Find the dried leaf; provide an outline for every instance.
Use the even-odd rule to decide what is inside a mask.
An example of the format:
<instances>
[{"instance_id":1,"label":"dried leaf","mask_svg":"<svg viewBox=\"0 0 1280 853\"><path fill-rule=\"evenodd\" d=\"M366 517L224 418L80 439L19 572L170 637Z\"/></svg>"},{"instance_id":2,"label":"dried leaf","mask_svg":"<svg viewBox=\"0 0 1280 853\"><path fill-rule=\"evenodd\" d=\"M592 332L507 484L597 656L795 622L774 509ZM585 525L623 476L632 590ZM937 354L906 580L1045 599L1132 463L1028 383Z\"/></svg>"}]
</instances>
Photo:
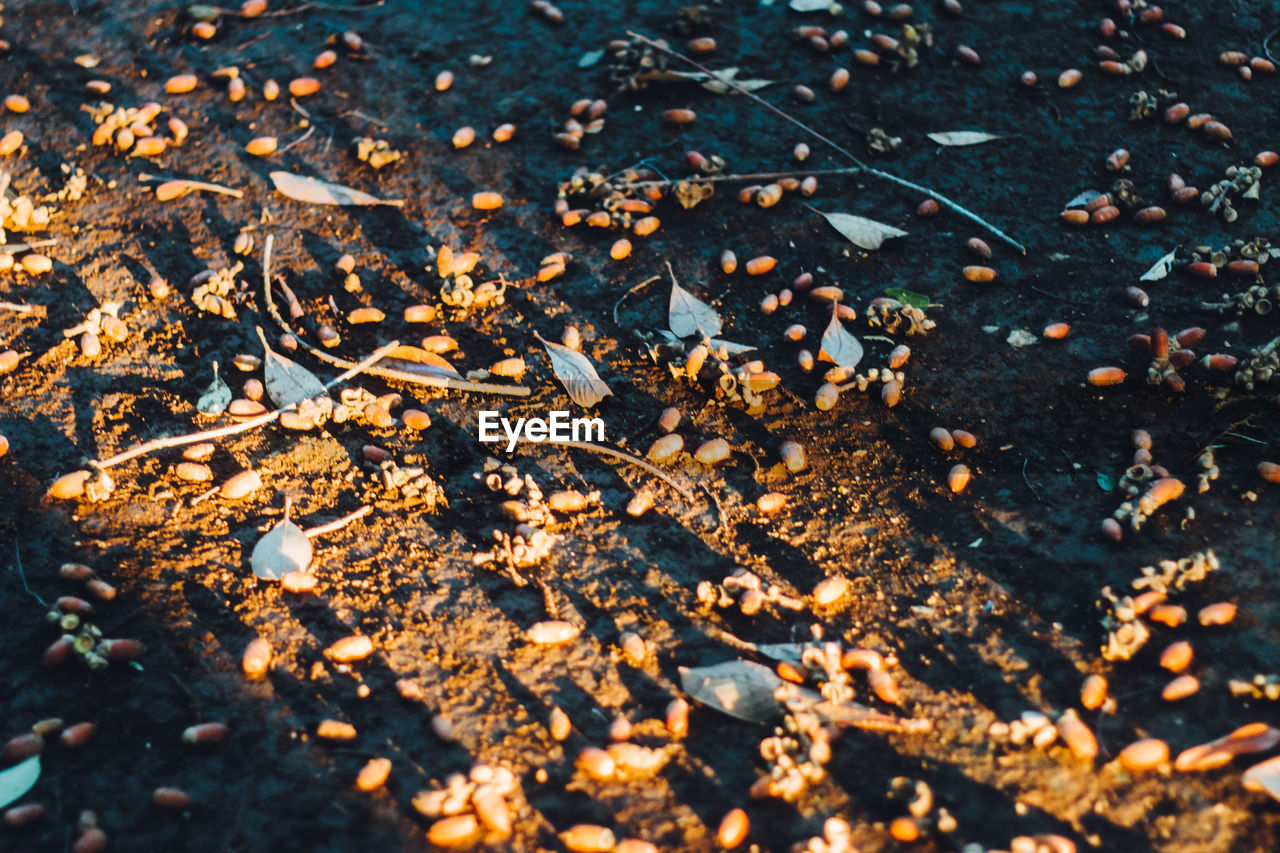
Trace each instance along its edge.
<instances>
[{"instance_id":1,"label":"dried leaf","mask_svg":"<svg viewBox=\"0 0 1280 853\"><path fill-rule=\"evenodd\" d=\"M1172 268L1177 252L1177 247L1155 262L1155 264L1150 268L1140 277L1139 281L1156 281L1166 278Z\"/></svg>"},{"instance_id":2,"label":"dried leaf","mask_svg":"<svg viewBox=\"0 0 1280 853\"><path fill-rule=\"evenodd\" d=\"M391 350L385 358L411 362L436 369L443 375L458 377L462 377L455 367L441 356L426 350L410 346L402 345Z\"/></svg>"},{"instance_id":3,"label":"dried leaf","mask_svg":"<svg viewBox=\"0 0 1280 853\"><path fill-rule=\"evenodd\" d=\"M830 361L841 367L854 368L861 360L864 354L863 346L853 335L843 328L835 311L833 310L830 322L823 335L819 355L820 360Z\"/></svg>"},{"instance_id":4,"label":"dried leaf","mask_svg":"<svg viewBox=\"0 0 1280 853\"><path fill-rule=\"evenodd\" d=\"M699 338L713 338L722 329L722 323L716 311L684 289L679 284L671 271L672 287L669 303L669 327L674 334L682 338L697 334ZM668 262L669 272L671 268Z\"/></svg>"},{"instance_id":5,"label":"dried leaf","mask_svg":"<svg viewBox=\"0 0 1280 853\"><path fill-rule=\"evenodd\" d=\"M383 200L358 190L308 177L295 175L281 171L276 171L269 174L277 190L288 197L298 201L315 204L346 205L364 206L377 205L404 206L404 200Z\"/></svg>"},{"instance_id":6,"label":"dried leaf","mask_svg":"<svg viewBox=\"0 0 1280 853\"><path fill-rule=\"evenodd\" d=\"M854 244L866 250L877 250L886 239L905 236L907 232L879 222L856 215L838 212L830 213L814 210L825 218L833 227Z\"/></svg>"},{"instance_id":7,"label":"dried leaf","mask_svg":"<svg viewBox=\"0 0 1280 853\"><path fill-rule=\"evenodd\" d=\"M585 408L590 408L605 397L613 394L605 382L600 379L592 363L582 354L564 346L547 341L535 332L535 335L544 346L549 354L553 371L575 403Z\"/></svg>"},{"instance_id":8,"label":"dried leaf","mask_svg":"<svg viewBox=\"0 0 1280 853\"><path fill-rule=\"evenodd\" d=\"M213 380L199 399L197 403L197 410L203 415L214 417L224 412L232 400L232 392L219 375L219 365L215 360L212 364L213 374Z\"/></svg>"},{"instance_id":9,"label":"dried leaf","mask_svg":"<svg viewBox=\"0 0 1280 853\"><path fill-rule=\"evenodd\" d=\"M789 7L791 10L802 13L821 11L826 11L830 8L832 4L831 0L790 0Z\"/></svg>"},{"instance_id":10,"label":"dried leaf","mask_svg":"<svg viewBox=\"0 0 1280 853\"><path fill-rule=\"evenodd\" d=\"M698 82L706 89L716 94L737 93L736 89L730 87L726 81L730 81L742 89L751 92L772 85L774 81L759 79L736 79L739 68L729 67L710 74L702 72L688 72L669 70L648 72L638 75L638 79L647 82L670 82L687 81Z\"/></svg>"},{"instance_id":11,"label":"dried leaf","mask_svg":"<svg viewBox=\"0 0 1280 853\"><path fill-rule=\"evenodd\" d=\"M685 692L701 703L736 718L753 722L767 722L782 714L782 706L773 696L776 689L786 683L769 667L746 660L733 660L710 666L694 668L680 667L681 684Z\"/></svg>"},{"instance_id":12,"label":"dried leaf","mask_svg":"<svg viewBox=\"0 0 1280 853\"><path fill-rule=\"evenodd\" d=\"M951 131L943 132L928 133L927 136L936 143L946 146L968 146L1009 137L1007 136L975 131Z\"/></svg>"},{"instance_id":13,"label":"dried leaf","mask_svg":"<svg viewBox=\"0 0 1280 853\"><path fill-rule=\"evenodd\" d=\"M262 329L258 326L257 331L264 348L263 368L265 389L268 397L279 409L317 397L329 397L324 384L312 373L294 362L275 353L267 343Z\"/></svg>"},{"instance_id":14,"label":"dried leaf","mask_svg":"<svg viewBox=\"0 0 1280 853\"><path fill-rule=\"evenodd\" d=\"M930 298L926 295L900 288L888 288L883 291L886 295L899 301L905 305L923 309L928 307L931 303Z\"/></svg>"},{"instance_id":15,"label":"dried leaf","mask_svg":"<svg viewBox=\"0 0 1280 853\"><path fill-rule=\"evenodd\" d=\"M312 560L313 552L310 540L302 530L288 519L289 507L286 503L285 518L265 534L256 544L251 555L251 563L255 576L268 580L279 580L292 571L306 571Z\"/></svg>"},{"instance_id":16,"label":"dried leaf","mask_svg":"<svg viewBox=\"0 0 1280 853\"><path fill-rule=\"evenodd\" d=\"M737 343L714 338L707 341L712 349L717 351L721 349L725 350L726 354L730 356L737 355L756 350L756 346Z\"/></svg>"},{"instance_id":17,"label":"dried leaf","mask_svg":"<svg viewBox=\"0 0 1280 853\"><path fill-rule=\"evenodd\" d=\"M0 772L0 809L3 809L26 794L35 784L41 773L40 755L33 755L24 761Z\"/></svg>"}]
</instances>

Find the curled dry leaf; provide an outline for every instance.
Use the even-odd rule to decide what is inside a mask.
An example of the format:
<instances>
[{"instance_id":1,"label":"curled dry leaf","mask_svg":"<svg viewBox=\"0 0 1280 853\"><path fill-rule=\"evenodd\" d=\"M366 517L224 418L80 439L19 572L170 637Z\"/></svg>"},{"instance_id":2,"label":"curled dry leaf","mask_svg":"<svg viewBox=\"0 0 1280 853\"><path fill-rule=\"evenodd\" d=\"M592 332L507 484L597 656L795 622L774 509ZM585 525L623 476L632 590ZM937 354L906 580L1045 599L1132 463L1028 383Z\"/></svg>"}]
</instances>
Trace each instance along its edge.
<instances>
[{"instance_id":1,"label":"curled dry leaf","mask_svg":"<svg viewBox=\"0 0 1280 853\"><path fill-rule=\"evenodd\" d=\"M1163 279L1168 275L1174 263L1177 250L1176 248L1155 262L1140 278L1140 281L1155 281Z\"/></svg>"},{"instance_id":2,"label":"curled dry leaf","mask_svg":"<svg viewBox=\"0 0 1280 853\"><path fill-rule=\"evenodd\" d=\"M23 796L34 786L41 773L40 755L32 755L24 761L0 772L0 810Z\"/></svg>"},{"instance_id":3,"label":"curled dry leaf","mask_svg":"<svg viewBox=\"0 0 1280 853\"><path fill-rule=\"evenodd\" d=\"M892 226L859 216L842 212L828 213L809 208L824 217L832 227L857 246L870 251L879 248L886 239L905 236L909 233Z\"/></svg>"},{"instance_id":4,"label":"curled dry leaf","mask_svg":"<svg viewBox=\"0 0 1280 853\"><path fill-rule=\"evenodd\" d=\"M749 661L739 659L709 666L693 668L680 667L681 684L684 690L697 701L736 718L753 722L766 722L774 719L783 711L773 692L785 683L771 668Z\"/></svg>"},{"instance_id":5,"label":"curled dry leaf","mask_svg":"<svg viewBox=\"0 0 1280 853\"><path fill-rule=\"evenodd\" d=\"M257 577L268 580L279 580L291 572L304 571L309 567L313 556L311 542L303 530L289 520L290 503L286 502L285 517L259 540L252 553L251 562L254 573Z\"/></svg>"},{"instance_id":6,"label":"curled dry leaf","mask_svg":"<svg viewBox=\"0 0 1280 853\"><path fill-rule=\"evenodd\" d=\"M833 310L830 322L822 337L819 359L832 362L841 367L854 369L864 355L863 347L856 337L844 329L838 318L837 313Z\"/></svg>"},{"instance_id":7,"label":"curled dry leaf","mask_svg":"<svg viewBox=\"0 0 1280 853\"><path fill-rule=\"evenodd\" d=\"M548 341L535 332L535 336L544 346L549 354L553 371L575 403L585 408L589 408L612 393L606 383L600 379L592 363L583 355L562 345Z\"/></svg>"},{"instance_id":8,"label":"curled dry leaf","mask_svg":"<svg viewBox=\"0 0 1280 853\"><path fill-rule=\"evenodd\" d=\"M269 173L276 189L289 198L306 203L356 206L387 205L400 207L404 205L404 200L385 200L348 187L282 171Z\"/></svg>"},{"instance_id":9,"label":"curled dry leaf","mask_svg":"<svg viewBox=\"0 0 1280 853\"><path fill-rule=\"evenodd\" d=\"M1000 139L1008 138L1009 135L1000 135L976 131L952 131L948 132L936 132L927 134L928 138L941 145L948 146L969 146Z\"/></svg>"},{"instance_id":10,"label":"curled dry leaf","mask_svg":"<svg viewBox=\"0 0 1280 853\"><path fill-rule=\"evenodd\" d=\"M401 345L392 350L387 356L387 360L394 360L407 361L424 367L423 372L437 372L441 375L462 378L454 366L438 354L416 347Z\"/></svg>"},{"instance_id":11,"label":"curled dry leaf","mask_svg":"<svg viewBox=\"0 0 1280 853\"><path fill-rule=\"evenodd\" d=\"M672 270L672 289L669 302L669 327L676 336L682 338L697 334L698 338L712 338L720 332L722 323L716 311L679 285ZM668 261L669 272L671 267Z\"/></svg>"},{"instance_id":12,"label":"curled dry leaf","mask_svg":"<svg viewBox=\"0 0 1280 853\"><path fill-rule=\"evenodd\" d=\"M759 79L737 79L738 67L730 67L708 74L704 72L687 72L671 70L654 71L641 74L636 78L648 82L676 82L685 81L698 82L706 89L716 94L723 94L737 91L727 84L731 82L742 89L751 92L772 85L774 81Z\"/></svg>"},{"instance_id":13,"label":"curled dry leaf","mask_svg":"<svg viewBox=\"0 0 1280 853\"><path fill-rule=\"evenodd\" d=\"M261 328L256 328L264 349L263 367L266 393L273 403L280 408L299 403L312 398L328 396L324 384L312 373L291 360L277 354L270 347Z\"/></svg>"},{"instance_id":14,"label":"curled dry leaf","mask_svg":"<svg viewBox=\"0 0 1280 853\"><path fill-rule=\"evenodd\" d=\"M212 417L222 414L226 410L232 399L232 391L220 377L218 361L212 364L213 374L213 380L199 399L197 403L197 409L201 414Z\"/></svg>"}]
</instances>

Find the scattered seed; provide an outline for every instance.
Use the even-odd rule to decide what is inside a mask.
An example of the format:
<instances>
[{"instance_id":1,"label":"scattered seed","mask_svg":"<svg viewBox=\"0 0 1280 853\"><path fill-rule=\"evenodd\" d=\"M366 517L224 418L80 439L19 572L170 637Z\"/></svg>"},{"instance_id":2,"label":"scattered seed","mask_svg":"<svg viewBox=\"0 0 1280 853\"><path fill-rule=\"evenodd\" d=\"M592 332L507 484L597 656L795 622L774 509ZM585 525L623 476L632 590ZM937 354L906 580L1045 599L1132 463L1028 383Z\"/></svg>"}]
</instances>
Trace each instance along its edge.
<instances>
[{"instance_id":1,"label":"scattered seed","mask_svg":"<svg viewBox=\"0 0 1280 853\"><path fill-rule=\"evenodd\" d=\"M1171 672L1180 673L1186 670L1193 658L1193 649L1190 643L1186 641L1178 641L1171 644L1164 649L1160 658L1160 665Z\"/></svg>"},{"instance_id":2,"label":"scattered seed","mask_svg":"<svg viewBox=\"0 0 1280 853\"><path fill-rule=\"evenodd\" d=\"M270 666L272 658L272 652L269 644L264 638L256 638L247 645L242 657L242 668L246 676L251 679L258 679L265 676Z\"/></svg>"},{"instance_id":3,"label":"scattered seed","mask_svg":"<svg viewBox=\"0 0 1280 853\"><path fill-rule=\"evenodd\" d=\"M1091 674L1084 681L1081 688L1081 706L1088 710L1093 710L1101 707L1107 698L1108 684L1106 678L1097 674Z\"/></svg>"},{"instance_id":4,"label":"scattered seed","mask_svg":"<svg viewBox=\"0 0 1280 853\"><path fill-rule=\"evenodd\" d=\"M1228 624L1234 620L1237 610L1236 605L1230 602L1219 602L1208 605L1200 610L1197 617L1199 622L1202 626L1219 626Z\"/></svg>"},{"instance_id":5,"label":"scattered seed","mask_svg":"<svg viewBox=\"0 0 1280 853\"><path fill-rule=\"evenodd\" d=\"M723 849L732 849L742 844L745 840L750 828L750 821L745 811L740 808L735 808L727 813L722 820L718 828L716 837L718 845Z\"/></svg>"},{"instance_id":6,"label":"scattered seed","mask_svg":"<svg viewBox=\"0 0 1280 853\"><path fill-rule=\"evenodd\" d=\"M373 791L383 786L389 776L392 765L389 759L381 757L376 757L368 761L358 773L356 784L357 789L363 792Z\"/></svg>"},{"instance_id":7,"label":"scattered seed","mask_svg":"<svg viewBox=\"0 0 1280 853\"><path fill-rule=\"evenodd\" d=\"M672 124L688 124L696 121L696 114L693 110L682 108L664 110L663 117L665 122Z\"/></svg>"},{"instance_id":8,"label":"scattered seed","mask_svg":"<svg viewBox=\"0 0 1280 853\"><path fill-rule=\"evenodd\" d=\"M355 727L348 723L332 719L325 719L318 724L316 735L323 740L346 741L353 740L357 734Z\"/></svg>"},{"instance_id":9,"label":"scattered seed","mask_svg":"<svg viewBox=\"0 0 1280 853\"><path fill-rule=\"evenodd\" d=\"M245 149L251 155L263 157L268 156L276 151L278 142L277 138L272 136L256 137L246 144Z\"/></svg>"},{"instance_id":10,"label":"scattered seed","mask_svg":"<svg viewBox=\"0 0 1280 853\"><path fill-rule=\"evenodd\" d=\"M1122 749L1117 758L1120 764L1131 772L1143 772L1157 769L1168 763L1169 757L1169 747L1165 741L1153 738L1147 738L1133 743Z\"/></svg>"},{"instance_id":11,"label":"scattered seed","mask_svg":"<svg viewBox=\"0 0 1280 853\"><path fill-rule=\"evenodd\" d=\"M164 83L164 88L167 93L174 94L180 94L189 92L195 89L198 84L198 78L192 74L183 74L171 77Z\"/></svg>"},{"instance_id":12,"label":"scattered seed","mask_svg":"<svg viewBox=\"0 0 1280 853\"><path fill-rule=\"evenodd\" d=\"M969 483L971 478L971 473L968 467L962 463L953 466L948 475L948 485L952 492L957 494L963 492Z\"/></svg>"},{"instance_id":13,"label":"scattered seed","mask_svg":"<svg viewBox=\"0 0 1280 853\"><path fill-rule=\"evenodd\" d=\"M1191 675L1181 675L1169 682L1163 689L1161 695L1164 700L1169 702L1178 701L1189 697L1199 691L1200 683L1196 677Z\"/></svg>"}]
</instances>

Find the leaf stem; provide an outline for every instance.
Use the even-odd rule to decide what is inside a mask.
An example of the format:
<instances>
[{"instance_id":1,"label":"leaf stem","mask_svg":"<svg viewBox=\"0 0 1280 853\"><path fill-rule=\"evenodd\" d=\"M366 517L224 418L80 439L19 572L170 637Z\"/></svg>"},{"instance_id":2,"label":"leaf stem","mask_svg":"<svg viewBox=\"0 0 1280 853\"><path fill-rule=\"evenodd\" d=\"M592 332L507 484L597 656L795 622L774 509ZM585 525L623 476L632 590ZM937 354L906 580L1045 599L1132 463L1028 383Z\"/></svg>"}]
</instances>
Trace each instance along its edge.
<instances>
[{"instance_id":1,"label":"leaf stem","mask_svg":"<svg viewBox=\"0 0 1280 853\"><path fill-rule=\"evenodd\" d=\"M629 29L626 34L673 58L677 59L722 82L840 153L862 170L883 180L928 196L962 216L982 226L995 236L1026 255L1026 250L1024 246L984 219L934 190L868 165L850 151L829 138L731 80L720 78L709 69L686 56Z\"/></svg>"}]
</instances>

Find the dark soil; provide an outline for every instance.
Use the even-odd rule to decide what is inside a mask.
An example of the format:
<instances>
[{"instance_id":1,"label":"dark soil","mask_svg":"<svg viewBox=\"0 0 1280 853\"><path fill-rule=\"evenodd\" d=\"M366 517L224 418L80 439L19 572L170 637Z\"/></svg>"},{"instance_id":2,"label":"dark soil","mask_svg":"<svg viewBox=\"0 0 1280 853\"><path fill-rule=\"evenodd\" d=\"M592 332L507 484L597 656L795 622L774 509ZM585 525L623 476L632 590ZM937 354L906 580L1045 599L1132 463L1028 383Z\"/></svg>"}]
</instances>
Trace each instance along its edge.
<instances>
[{"instance_id":1,"label":"dark soil","mask_svg":"<svg viewBox=\"0 0 1280 853\"><path fill-rule=\"evenodd\" d=\"M65 850L82 809L94 809L115 850L219 851L425 849L427 824L409 800L480 760L509 765L523 783L510 850L562 849L555 834L585 821L674 850L710 850L723 814L743 805L760 849L783 851L841 815L863 851L897 849L885 826L906 809L885 796L895 776L926 780L958 828L927 833L912 849L1006 848L1014 836L1053 833L1106 850L1250 851L1280 848L1277 804L1239 784L1248 758L1209 773L1129 773L1108 762L1131 740L1159 736L1176 752L1252 721L1280 723L1274 703L1233 698L1227 682L1274 671L1280 650L1278 490L1256 475L1259 459L1277 460L1275 385L1248 392L1195 365L1181 394L1144 382L1147 360L1126 347L1129 334L1199 325L1210 331L1196 352L1244 353L1276 336L1275 315L1232 320L1197 307L1234 287L1173 272L1139 311L1121 293L1167 250L1278 234L1270 182L1230 226L1193 203L1154 225L1064 226L1058 212L1080 190L1111 188L1105 156L1126 147L1138 194L1164 205L1171 170L1205 191L1229 167L1277 145L1276 75L1245 82L1216 59L1224 49L1257 54L1278 20L1272 3L1170 3L1164 15L1188 30L1181 42L1116 14L1111 2L966 2L962 18L921 3L937 42L913 71L856 65L864 30L898 32L852 3L842 19L745 1L707 4L691 34L717 39L709 64L777 82L760 95L859 154L873 126L904 142L872 164L946 194L1025 243L1025 257L952 212L917 219L919 196L866 176L821 178L811 205L875 218L911 232L870 254L854 249L791 193L770 210L735 202L736 183L690 211L661 201L662 227L619 263L608 256L618 231L560 226L555 191L580 165L610 173L642 162L680 177L687 148L723 157L731 174L794 169L794 144L810 143L809 169L845 168L845 159L748 100L677 83L618 93L603 64L580 69L579 58L631 30L685 44L677 3L565 1L558 28L519 2L315 4L255 21L224 15L212 40L195 39L180 3L7 3L2 88L31 98L31 112L2 118L27 136L24 152L4 159L18 192L56 192L65 162L91 173L85 198L56 206L52 274L4 273L1 298L37 311L0 311L0 348L32 353L0 380L0 431L11 444L0 464L0 666L6 739L45 717L96 721L97 738L77 751L52 742L32 794L50 813L29 829L0 829L0 849ZM55 477L154 437L209 427L194 408L218 360L237 395L246 377L229 366L235 353L261 354L253 326L279 334L261 299L261 246L274 233L274 264L306 307L305 336L327 321L344 335L336 353L356 360L384 341L447 331L460 345L449 357L464 373L516 354L529 361L527 400L443 392L367 377L355 381L431 413L428 432L346 423L304 435L274 426L217 442L214 483L253 466L266 485L248 500L190 502L207 487L173 477L174 450L113 467L116 490L102 503L47 498ZM680 691L678 669L737 657L725 633L759 644L805 636L816 622L827 637L890 654L903 697L897 709L858 689L876 710L933 720L925 736L844 730L823 780L796 804L748 799L768 729L695 706L687 739L672 741L655 721ZM544 489L599 490L599 504L550 528L564 537L526 586L472 559L512 526L478 475L494 448L476 441L479 409L529 417L570 405L533 333L555 340L573 322L614 395L596 407L610 444L645 450L664 406L679 407L687 451L716 436L734 445L731 462L711 470L686 455L670 474L698 490L693 504L640 470L588 452L525 444L509 461ZM768 316L757 305L807 269L858 309L893 286L928 294L936 330L914 339L900 405L851 391L828 413L813 407L822 369L804 374L782 329L803 322L814 352L829 312L804 297ZM752 343L782 382L758 417L715 397L713 382L677 381L637 335L665 325L667 260L684 285L719 308L727 339ZM1212 547L1224 569L1176 598L1192 614L1188 627L1164 628L1132 662L1101 661L1100 589L1125 589L1142 567ZM84 592L57 575L63 561L86 562L120 591L92 617L106 635L144 641L140 666L42 668L41 653L58 636L37 600ZM150 161L90 146L89 79L109 80L118 107L157 100L192 128L187 143ZM290 497L299 523L314 527L372 502L371 515L316 542L317 591L299 596L253 578L248 554ZM1101 738L1094 763L989 736L992 722L1075 707L1086 672L1109 677L1117 712L1079 711ZM1185 495L1115 546L1098 529L1123 498L1103 490L1128 467L1134 428L1151 431L1155 460L1189 485ZM753 616L698 605L695 588L739 566L801 598L827 575L849 579L852 595L820 614L767 607ZM421 327L400 321L406 305L441 302L430 246L479 252L478 280L512 280L505 304ZM671 763L650 781L595 783L573 768L580 748L604 744L617 715L636 723L636 742L670 747ZM369 487L361 449L370 443L431 472L449 503L437 511ZM273 191L267 173L282 168L407 201L402 209L304 206ZM311 73L325 88L300 102L316 132L289 151L261 160L243 152L253 136L302 137L302 114L261 96L261 83ZM233 322L197 310L187 279L242 260L247 291ZM61 333L105 301L120 301L130 337L90 360ZM1201 692L1179 703L1163 702L1159 650L1177 638L1193 642ZM608 98L605 128L572 153L552 141L576 99ZM1125 32L1108 40L1125 59L1140 46L1152 60L1140 75L1110 78L1097 71L1098 20L1109 14ZM157 203L143 173L213 180L245 191ZM1224 144L1158 118L1177 99L1230 125L1235 141ZM530 645L523 631L548 615L548 601L583 634L558 648ZM973 235L992 244L997 281L973 285L960 276ZM347 668L324 660L323 649L353 632L373 637L376 654ZM384 138L406 158L376 173L348 149L356 136ZM239 657L254 636L269 639L277 657L267 681L246 681ZM823 55L790 34L806 23L850 30L851 44ZM224 744L194 751L179 742L184 727L208 719L232 726ZM719 271L723 249L780 259L763 278ZM352 29L368 49L311 72L328 37ZM1013 135L978 147L939 148L924 133L966 129ZM978 447L941 454L927 439L935 425L972 430ZM1070 322L1068 338L1011 348L1009 331ZM394 764L385 789L355 791L357 771L378 754ZM190 811L169 814L150 804L155 786L180 786L196 799ZM1241 607L1231 626L1202 629L1195 611L1220 599ZM337 747L314 738L322 718L350 720L359 736ZM1221 477L1197 494L1197 452L1217 442ZM238 65L250 94L233 105L211 71ZM387 312L382 325L349 327L335 312L368 304ZM572 252L566 276L532 284L541 257ZM786 474L777 450L789 438L805 445L809 468ZM1131 94L1163 95L1155 119L1129 121ZM1098 365L1124 366L1125 384L1095 389L1084 377ZM558 703L575 725L564 744L549 737L547 714ZM363 293L345 292L334 261L354 254ZM166 96L161 82L180 71L201 75L194 93ZM652 490L657 508L636 520L622 510L636 490ZM753 503L771 489L788 494L788 509L763 517ZM624 630L650 644L641 667L619 652ZM947 488L947 471L963 460L974 477L961 495ZM503 194L500 211L475 212L469 200L480 189ZM678 128L660 121L668 107L694 108L698 121ZM464 124L477 128L477 143L456 151L449 139ZM854 72L841 94L825 85L837 65ZM419 683L426 702L400 699L398 679ZM980 68L952 61L961 43L981 53ZM231 246L247 227L257 247L240 260ZM301 352L296 360L327 380L338 372ZM889 345L867 339L867 365L883 363ZM452 721L455 742L433 735L432 715ZM154 274L175 288L164 301L147 293ZM1060 70L1084 69L1079 87L1059 89ZM502 121L519 127L505 146L489 139ZM797 82L819 93L811 105L791 97ZM442 93L431 82L446 67L457 81Z\"/></svg>"}]
</instances>

